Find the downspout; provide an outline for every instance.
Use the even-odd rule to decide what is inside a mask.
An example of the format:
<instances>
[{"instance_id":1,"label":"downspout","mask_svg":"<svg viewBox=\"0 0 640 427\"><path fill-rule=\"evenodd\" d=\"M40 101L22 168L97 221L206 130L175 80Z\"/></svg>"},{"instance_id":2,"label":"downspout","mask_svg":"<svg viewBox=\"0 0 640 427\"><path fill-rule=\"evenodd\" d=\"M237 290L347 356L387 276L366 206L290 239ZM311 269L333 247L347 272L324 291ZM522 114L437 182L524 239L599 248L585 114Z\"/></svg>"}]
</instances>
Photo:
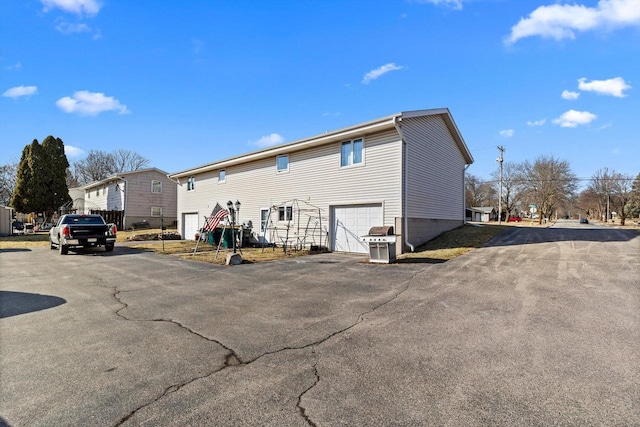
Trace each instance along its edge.
<instances>
[{"instance_id":1,"label":"downspout","mask_svg":"<svg viewBox=\"0 0 640 427\"><path fill-rule=\"evenodd\" d=\"M464 168L463 175L463 207L464 205L463 214L463 224L467 224L466 217L466 173L467 169L471 166L471 164L467 164Z\"/></svg>"},{"instance_id":2,"label":"downspout","mask_svg":"<svg viewBox=\"0 0 640 427\"><path fill-rule=\"evenodd\" d=\"M123 228L126 229L127 221L126 223L127 211L127 202L128 186L128 182L125 178L121 177L117 177L117 179L124 181L124 187L125 187L123 191L124 192L123 211Z\"/></svg>"},{"instance_id":3,"label":"downspout","mask_svg":"<svg viewBox=\"0 0 640 427\"><path fill-rule=\"evenodd\" d=\"M403 225L403 242L410 248L411 252L415 252L415 246L409 242L408 233L408 223L407 200L406 200L408 176L407 159L407 143L405 139L397 116L394 116L393 123L402 141L402 164L403 172L402 195Z\"/></svg>"}]
</instances>

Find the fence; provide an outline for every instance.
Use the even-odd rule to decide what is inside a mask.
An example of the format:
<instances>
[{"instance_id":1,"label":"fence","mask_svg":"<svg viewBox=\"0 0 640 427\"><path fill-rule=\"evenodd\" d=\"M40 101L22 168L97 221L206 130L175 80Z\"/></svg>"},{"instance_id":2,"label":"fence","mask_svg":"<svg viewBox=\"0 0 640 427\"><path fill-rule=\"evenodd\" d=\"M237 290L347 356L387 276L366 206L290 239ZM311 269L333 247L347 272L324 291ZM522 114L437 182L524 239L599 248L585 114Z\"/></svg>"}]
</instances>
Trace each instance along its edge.
<instances>
[{"instance_id":1,"label":"fence","mask_svg":"<svg viewBox=\"0 0 640 427\"><path fill-rule=\"evenodd\" d=\"M100 214L104 219L108 223L114 223L119 230L124 230L124 226L123 222L124 218L124 211L112 210L109 211L105 210L93 210L89 210L91 214Z\"/></svg>"}]
</instances>

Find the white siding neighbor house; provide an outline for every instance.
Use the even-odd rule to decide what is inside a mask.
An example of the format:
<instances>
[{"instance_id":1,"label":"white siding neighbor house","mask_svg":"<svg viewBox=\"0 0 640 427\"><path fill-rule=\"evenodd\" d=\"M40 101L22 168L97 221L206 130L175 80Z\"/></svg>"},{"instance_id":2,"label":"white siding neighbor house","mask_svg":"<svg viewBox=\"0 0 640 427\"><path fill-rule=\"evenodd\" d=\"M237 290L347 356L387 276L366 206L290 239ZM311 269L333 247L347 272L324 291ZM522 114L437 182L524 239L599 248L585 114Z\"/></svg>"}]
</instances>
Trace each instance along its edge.
<instances>
[{"instance_id":1,"label":"white siding neighbor house","mask_svg":"<svg viewBox=\"0 0 640 427\"><path fill-rule=\"evenodd\" d=\"M167 177L167 173L155 168L118 173L101 180L94 182L79 188L84 191L84 214L93 211L121 211L123 218L122 228L127 229L138 223L145 221L155 228L159 228L162 222L166 227L177 223L176 207L177 203L177 184Z\"/></svg>"},{"instance_id":2,"label":"white siding neighbor house","mask_svg":"<svg viewBox=\"0 0 640 427\"><path fill-rule=\"evenodd\" d=\"M312 137L173 173L168 176L178 183L178 229L186 239L194 239L217 203L226 208L228 201L241 203L238 222L251 226L254 241L281 244L317 245L335 251L367 253L369 247L359 239L373 226L393 226L398 239L397 252L402 253L464 223L464 175L466 166L472 163L473 159L448 109L403 112Z\"/></svg>"}]
</instances>

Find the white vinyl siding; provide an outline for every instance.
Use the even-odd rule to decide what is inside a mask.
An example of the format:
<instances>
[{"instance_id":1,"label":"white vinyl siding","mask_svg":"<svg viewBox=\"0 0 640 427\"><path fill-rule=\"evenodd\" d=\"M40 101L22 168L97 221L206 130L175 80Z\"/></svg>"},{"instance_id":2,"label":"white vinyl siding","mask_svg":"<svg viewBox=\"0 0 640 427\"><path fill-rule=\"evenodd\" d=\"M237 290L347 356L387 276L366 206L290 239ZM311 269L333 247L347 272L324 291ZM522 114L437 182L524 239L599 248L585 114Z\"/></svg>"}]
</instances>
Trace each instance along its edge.
<instances>
[{"instance_id":1,"label":"white vinyl siding","mask_svg":"<svg viewBox=\"0 0 640 427\"><path fill-rule=\"evenodd\" d=\"M289 153L289 174L277 174L274 157L226 167L227 178L233 181L233 186L217 186L217 171L204 172L197 175L198 192L188 192L186 183L178 186L178 204L180 212L211 211L217 202L224 206L227 200L238 200L243 204L238 222L251 221L255 224L260 224L260 210L266 206L279 206L295 199L308 202L323 210L323 228L330 228L329 216L330 206L361 204L384 201L384 216L382 225L395 225L395 217L401 216L401 173L402 149L400 137L394 130L364 136L365 166L344 169L340 165L342 141L304 150ZM271 221L275 223L277 211L273 211ZM293 220L297 222L297 213L293 211Z\"/></svg>"},{"instance_id":2,"label":"white vinyl siding","mask_svg":"<svg viewBox=\"0 0 640 427\"><path fill-rule=\"evenodd\" d=\"M463 180L465 161L441 116L434 115L421 117L407 118L402 121L402 128L407 144L407 173L408 177L407 194L407 203L408 217L413 218L444 219L464 220L464 203Z\"/></svg>"}]
</instances>

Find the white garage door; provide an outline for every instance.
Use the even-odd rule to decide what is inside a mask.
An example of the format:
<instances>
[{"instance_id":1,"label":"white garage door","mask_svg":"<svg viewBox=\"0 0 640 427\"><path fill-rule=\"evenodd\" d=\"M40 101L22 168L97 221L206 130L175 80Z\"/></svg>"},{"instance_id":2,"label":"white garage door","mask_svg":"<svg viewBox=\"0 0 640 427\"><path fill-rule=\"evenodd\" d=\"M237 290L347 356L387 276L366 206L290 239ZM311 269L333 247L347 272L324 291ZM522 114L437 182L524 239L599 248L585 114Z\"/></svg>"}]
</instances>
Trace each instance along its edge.
<instances>
[{"instance_id":1,"label":"white garage door","mask_svg":"<svg viewBox=\"0 0 640 427\"><path fill-rule=\"evenodd\" d=\"M198 214L183 214L184 233L183 238L187 240L195 240L195 235L199 228L198 225Z\"/></svg>"},{"instance_id":2,"label":"white garage door","mask_svg":"<svg viewBox=\"0 0 640 427\"><path fill-rule=\"evenodd\" d=\"M338 206L333 208L333 250L341 252L350 252L369 253L368 245L360 240L360 237L368 234L369 229L374 226L379 226L383 225L382 204L373 204L369 205Z\"/></svg>"}]
</instances>

